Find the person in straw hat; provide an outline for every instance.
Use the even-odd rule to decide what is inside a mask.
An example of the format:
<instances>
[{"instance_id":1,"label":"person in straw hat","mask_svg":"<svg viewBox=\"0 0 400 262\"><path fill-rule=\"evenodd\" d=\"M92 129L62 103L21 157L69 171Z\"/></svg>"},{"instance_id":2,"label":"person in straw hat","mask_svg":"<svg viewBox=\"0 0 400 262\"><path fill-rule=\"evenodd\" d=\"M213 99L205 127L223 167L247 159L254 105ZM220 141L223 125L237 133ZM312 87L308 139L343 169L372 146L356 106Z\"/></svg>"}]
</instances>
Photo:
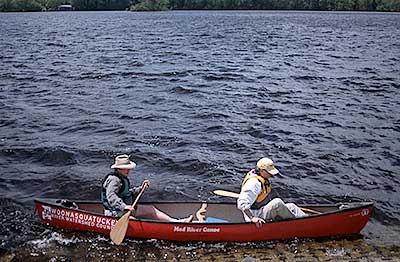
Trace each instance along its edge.
<instances>
[{"instance_id":1,"label":"person in straw hat","mask_svg":"<svg viewBox=\"0 0 400 262\"><path fill-rule=\"evenodd\" d=\"M306 216L306 215L299 207L292 203L285 204L280 198L275 198L270 201L268 197L267 197L271 190L271 184L269 178L279 173L271 159L265 157L260 159L257 163L256 168L247 173L242 183L241 190L237 203L238 208L243 212L245 220L254 222L259 228L265 220L284 219Z\"/></svg>"},{"instance_id":2,"label":"person in straw hat","mask_svg":"<svg viewBox=\"0 0 400 262\"><path fill-rule=\"evenodd\" d=\"M130 160L128 155L118 155L115 159L115 163L110 167L115 170L109 174L102 180L102 187L101 198L104 208L104 214L108 216L114 216L118 217L121 216L129 210L131 210L134 217L167 221L176 222L190 222L193 217L192 215L187 218L181 219L177 219L173 218L151 205L141 205L139 204L132 208L132 204L134 200L143 187L149 188L150 184L149 180L144 180L141 187L131 187L128 177L131 171L136 168L136 163Z\"/></svg>"}]
</instances>

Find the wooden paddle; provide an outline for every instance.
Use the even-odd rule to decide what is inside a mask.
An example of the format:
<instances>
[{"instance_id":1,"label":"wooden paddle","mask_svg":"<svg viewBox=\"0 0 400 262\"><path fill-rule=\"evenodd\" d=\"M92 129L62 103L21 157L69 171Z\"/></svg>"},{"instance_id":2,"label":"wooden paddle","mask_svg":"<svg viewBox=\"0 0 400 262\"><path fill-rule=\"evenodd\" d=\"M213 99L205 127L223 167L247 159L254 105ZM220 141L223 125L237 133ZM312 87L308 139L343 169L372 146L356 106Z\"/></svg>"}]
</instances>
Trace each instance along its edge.
<instances>
[{"instance_id":1,"label":"wooden paddle","mask_svg":"<svg viewBox=\"0 0 400 262\"><path fill-rule=\"evenodd\" d=\"M239 198L239 194L237 193L232 192L223 190L214 190L213 193L217 195L229 197L235 198Z\"/></svg>"},{"instance_id":2,"label":"wooden paddle","mask_svg":"<svg viewBox=\"0 0 400 262\"><path fill-rule=\"evenodd\" d=\"M232 192L223 190L214 190L213 193L217 195L229 197L236 198L238 198L240 194ZM314 210L306 208L300 207L300 209L306 212L312 213L315 214L321 214L321 212Z\"/></svg>"},{"instance_id":3,"label":"wooden paddle","mask_svg":"<svg viewBox=\"0 0 400 262\"><path fill-rule=\"evenodd\" d=\"M125 237L129 222L129 219L132 211L130 210L120 218L116 223L111 230L110 235L111 240L115 243L115 244L120 245ZM147 186L143 186L137 197L132 205L132 209L136 204Z\"/></svg>"}]
</instances>

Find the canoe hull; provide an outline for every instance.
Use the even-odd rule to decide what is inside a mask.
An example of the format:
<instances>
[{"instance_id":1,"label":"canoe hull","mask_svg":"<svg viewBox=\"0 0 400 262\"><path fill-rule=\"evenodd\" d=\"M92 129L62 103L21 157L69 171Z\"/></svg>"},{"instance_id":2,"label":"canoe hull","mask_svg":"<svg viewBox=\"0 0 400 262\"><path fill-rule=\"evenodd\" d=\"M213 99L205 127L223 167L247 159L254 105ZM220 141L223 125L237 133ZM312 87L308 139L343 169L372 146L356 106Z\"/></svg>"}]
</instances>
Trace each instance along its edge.
<instances>
[{"instance_id":1,"label":"canoe hull","mask_svg":"<svg viewBox=\"0 0 400 262\"><path fill-rule=\"evenodd\" d=\"M358 234L367 223L372 210L372 203L368 203L355 207L319 215L315 215L303 218L265 223L261 228L257 228L254 223L177 223L130 219L127 231L127 236L136 238L147 239L158 239L176 241L233 241L237 242L246 241L259 241L298 238L311 238L341 235ZM83 210L67 208L53 203L39 200L35 200L36 208L38 214L41 221L46 224L54 227L74 230L98 232L108 234L118 219Z\"/></svg>"}]
</instances>

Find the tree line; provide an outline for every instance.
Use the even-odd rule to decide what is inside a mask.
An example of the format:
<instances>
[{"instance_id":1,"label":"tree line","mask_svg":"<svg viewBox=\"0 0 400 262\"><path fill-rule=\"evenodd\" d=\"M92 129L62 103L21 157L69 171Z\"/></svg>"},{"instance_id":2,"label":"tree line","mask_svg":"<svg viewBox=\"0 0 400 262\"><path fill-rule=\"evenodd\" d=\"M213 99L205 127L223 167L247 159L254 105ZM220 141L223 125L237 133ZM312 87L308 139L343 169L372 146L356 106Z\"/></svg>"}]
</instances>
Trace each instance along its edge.
<instances>
[{"instance_id":1,"label":"tree line","mask_svg":"<svg viewBox=\"0 0 400 262\"><path fill-rule=\"evenodd\" d=\"M59 5L72 5L73 9L77 10L127 10L132 3L131 0L0 0L0 11L3 12L28 11L49 11L58 10Z\"/></svg>"},{"instance_id":2,"label":"tree line","mask_svg":"<svg viewBox=\"0 0 400 262\"><path fill-rule=\"evenodd\" d=\"M333 11L400 11L400 0L0 0L0 12L15 11L40 11L57 10L60 5L69 4L73 6L75 10L119 10L146 11L175 10L310 10Z\"/></svg>"},{"instance_id":3,"label":"tree line","mask_svg":"<svg viewBox=\"0 0 400 262\"><path fill-rule=\"evenodd\" d=\"M137 11L156 10L239 10L310 10L333 11L400 11L400 0L141 0L137 3L134 3L130 8Z\"/></svg>"}]
</instances>

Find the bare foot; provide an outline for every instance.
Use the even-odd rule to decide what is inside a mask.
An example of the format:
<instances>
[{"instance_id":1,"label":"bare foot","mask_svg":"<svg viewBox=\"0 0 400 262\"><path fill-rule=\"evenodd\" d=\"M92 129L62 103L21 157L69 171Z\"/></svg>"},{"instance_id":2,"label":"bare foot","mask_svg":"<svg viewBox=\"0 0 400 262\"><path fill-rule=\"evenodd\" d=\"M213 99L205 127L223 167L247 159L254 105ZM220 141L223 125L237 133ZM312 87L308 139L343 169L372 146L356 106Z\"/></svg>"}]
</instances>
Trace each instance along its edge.
<instances>
[{"instance_id":1,"label":"bare foot","mask_svg":"<svg viewBox=\"0 0 400 262\"><path fill-rule=\"evenodd\" d=\"M189 223L192 222L193 218L193 215L188 216L190 217L180 219L179 222Z\"/></svg>"}]
</instances>

